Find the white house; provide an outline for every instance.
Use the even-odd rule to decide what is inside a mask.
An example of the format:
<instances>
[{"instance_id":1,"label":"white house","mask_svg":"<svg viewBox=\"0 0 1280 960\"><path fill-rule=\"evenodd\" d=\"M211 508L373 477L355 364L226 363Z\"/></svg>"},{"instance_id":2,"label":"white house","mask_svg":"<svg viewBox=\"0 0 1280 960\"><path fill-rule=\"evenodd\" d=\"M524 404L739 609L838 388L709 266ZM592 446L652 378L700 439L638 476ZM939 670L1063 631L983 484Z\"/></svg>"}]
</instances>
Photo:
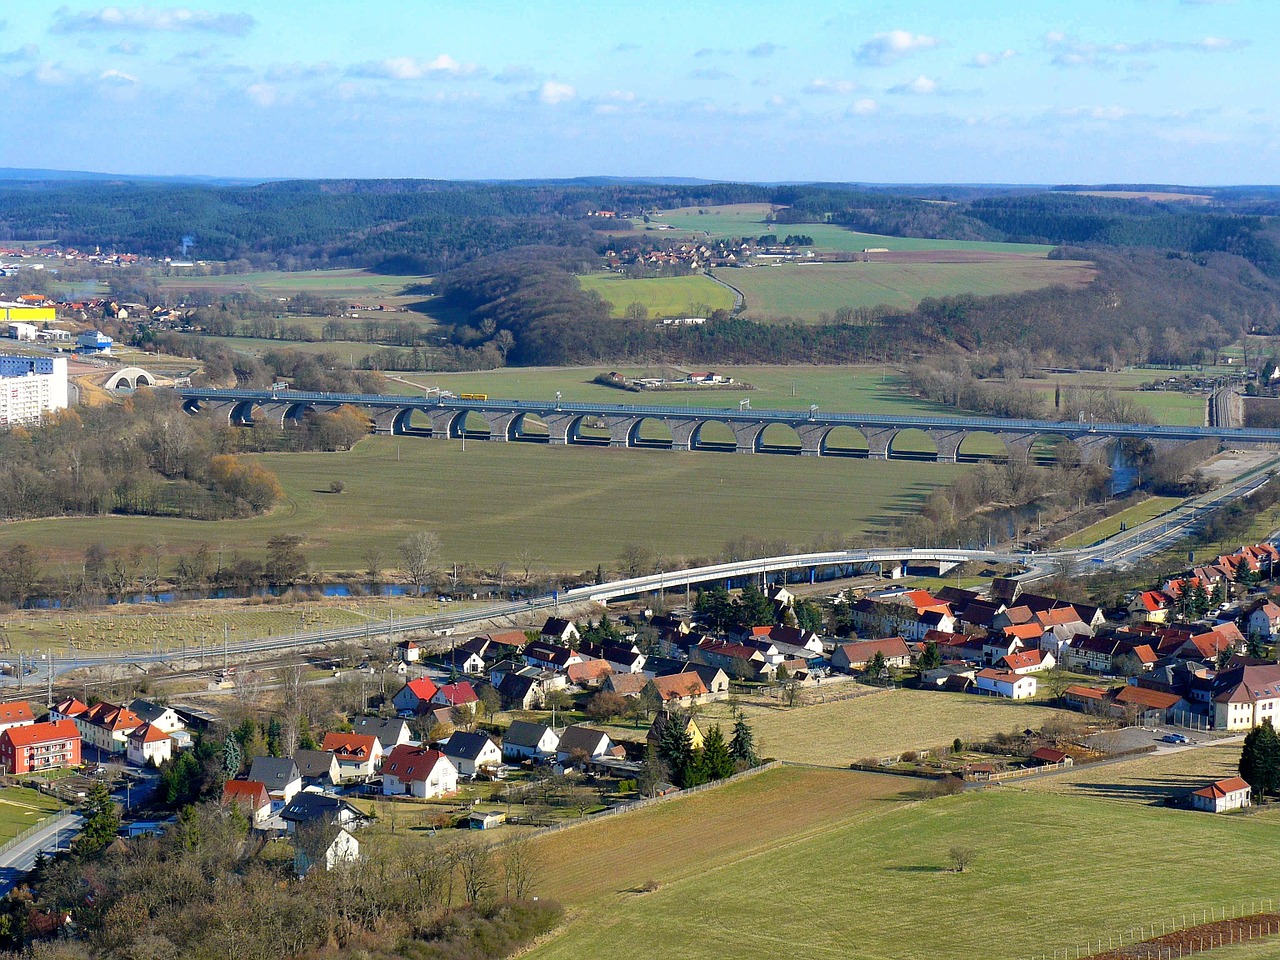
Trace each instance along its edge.
<instances>
[{"instance_id":1,"label":"white house","mask_svg":"<svg viewBox=\"0 0 1280 960\"><path fill-rule=\"evenodd\" d=\"M496 769L502 765L502 751L495 742L483 733L457 731L451 735L442 747L442 751L457 769L459 775L473 778L484 769Z\"/></svg>"},{"instance_id":2,"label":"white house","mask_svg":"<svg viewBox=\"0 0 1280 960\"><path fill-rule=\"evenodd\" d=\"M126 756L130 761L141 766L158 766L172 758L174 742L170 735L158 727L150 723L145 723L132 730L127 736Z\"/></svg>"},{"instance_id":3,"label":"white house","mask_svg":"<svg viewBox=\"0 0 1280 960\"><path fill-rule=\"evenodd\" d=\"M35 717L30 703L26 701L12 701L10 702L0 703L0 732L16 727L29 726L35 724Z\"/></svg>"},{"instance_id":4,"label":"white house","mask_svg":"<svg viewBox=\"0 0 1280 960\"><path fill-rule=\"evenodd\" d=\"M294 865L297 875L302 878L314 867L322 864L326 872L341 864L353 862L359 859L359 844L355 837L345 829L339 828L333 839L324 850L323 855L314 862L300 847L295 847Z\"/></svg>"},{"instance_id":5,"label":"white house","mask_svg":"<svg viewBox=\"0 0 1280 960\"><path fill-rule=\"evenodd\" d=\"M580 725L573 725L565 729L561 735L557 750L557 760L562 763L569 760L579 751L588 758L593 759L604 755L612 749L613 744L609 736L602 731Z\"/></svg>"},{"instance_id":6,"label":"white house","mask_svg":"<svg viewBox=\"0 0 1280 960\"><path fill-rule=\"evenodd\" d=\"M1251 786L1240 777L1231 777L1213 783L1192 793L1191 800L1194 809L1215 813L1220 813L1235 809L1245 808L1251 805Z\"/></svg>"},{"instance_id":7,"label":"white house","mask_svg":"<svg viewBox=\"0 0 1280 960\"><path fill-rule=\"evenodd\" d=\"M545 759L555 756L560 739L559 734L552 728L546 725L527 721L517 720L510 725L503 738L502 751L504 760Z\"/></svg>"},{"instance_id":8,"label":"white house","mask_svg":"<svg viewBox=\"0 0 1280 960\"><path fill-rule=\"evenodd\" d=\"M272 811L277 812L282 809L293 799L302 788L302 776L297 764L293 758L281 758L266 756L255 757L249 770L249 779L263 783L267 788L272 801Z\"/></svg>"},{"instance_id":9,"label":"white house","mask_svg":"<svg viewBox=\"0 0 1280 960\"><path fill-rule=\"evenodd\" d=\"M978 691L984 694L1015 699L1026 699L1035 696L1038 681L1032 676L1004 672L993 669L983 669L976 674L974 680Z\"/></svg>"},{"instance_id":10,"label":"white house","mask_svg":"<svg viewBox=\"0 0 1280 960\"><path fill-rule=\"evenodd\" d=\"M382 757L381 745L375 736L332 732L325 735L321 749L334 753L338 761L340 778L344 782L371 779L376 772Z\"/></svg>"},{"instance_id":11,"label":"white house","mask_svg":"<svg viewBox=\"0 0 1280 960\"><path fill-rule=\"evenodd\" d=\"M382 793L387 796L407 794L422 799L433 799L451 794L457 791L458 770L446 755L437 749L403 744L395 747L384 760L381 769Z\"/></svg>"},{"instance_id":12,"label":"white house","mask_svg":"<svg viewBox=\"0 0 1280 960\"><path fill-rule=\"evenodd\" d=\"M156 727L170 735L186 729L185 723L173 708L139 698L135 698L127 706L139 719Z\"/></svg>"},{"instance_id":13,"label":"white house","mask_svg":"<svg viewBox=\"0 0 1280 960\"><path fill-rule=\"evenodd\" d=\"M1250 614L1247 624L1247 630L1250 635L1257 635L1265 639L1274 635L1280 628L1280 606L1273 602L1267 601L1260 605Z\"/></svg>"}]
</instances>

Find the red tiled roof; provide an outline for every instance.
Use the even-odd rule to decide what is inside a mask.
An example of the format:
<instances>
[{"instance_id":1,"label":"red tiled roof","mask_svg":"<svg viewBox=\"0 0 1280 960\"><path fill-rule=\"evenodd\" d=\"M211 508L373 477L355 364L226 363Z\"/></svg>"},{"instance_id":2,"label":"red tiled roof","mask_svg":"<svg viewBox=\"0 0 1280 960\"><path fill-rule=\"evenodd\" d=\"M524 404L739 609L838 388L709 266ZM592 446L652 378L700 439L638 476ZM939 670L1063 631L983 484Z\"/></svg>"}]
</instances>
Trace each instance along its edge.
<instances>
[{"instance_id":1,"label":"red tiled roof","mask_svg":"<svg viewBox=\"0 0 1280 960\"><path fill-rule=\"evenodd\" d=\"M437 692L437 696L442 697L450 706L457 706L477 702L479 698L470 683L466 681L461 681L456 683L448 684L440 687Z\"/></svg>"},{"instance_id":2,"label":"red tiled roof","mask_svg":"<svg viewBox=\"0 0 1280 960\"><path fill-rule=\"evenodd\" d=\"M362 761L371 757L378 742L376 736L336 732L331 732L326 734L322 743L322 750L334 753L341 759Z\"/></svg>"},{"instance_id":3,"label":"red tiled roof","mask_svg":"<svg viewBox=\"0 0 1280 960\"><path fill-rule=\"evenodd\" d=\"M129 735L129 740L137 740L143 743L151 743L160 742L164 740L170 739L170 735L154 725L150 723L145 723L134 729Z\"/></svg>"},{"instance_id":4,"label":"red tiled roof","mask_svg":"<svg viewBox=\"0 0 1280 960\"><path fill-rule=\"evenodd\" d=\"M1167 710L1172 708L1182 699L1179 695L1135 686L1127 685L1115 696L1115 703L1120 704L1130 704L1151 709Z\"/></svg>"},{"instance_id":5,"label":"red tiled roof","mask_svg":"<svg viewBox=\"0 0 1280 960\"><path fill-rule=\"evenodd\" d=\"M406 744L402 744L395 747L384 761L381 770L384 775L389 774L404 782L425 781L429 778L437 763L445 757L439 750Z\"/></svg>"},{"instance_id":6,"label":"red tiled roof","mask_svg":"<svg viewBox=\"0 0 1280 960\"><path fill-rule=\"evenodd\" d=\"M1015 672L1020 669L1025 669L1041 665L1043 661L1043 652L1039 650L1013 652L1001 658L1001 662L1010 671Z\"/></svg>"},{"instance_id":7,"label":"red tiled roof","mask_svg":"<svg viewBox=\"0 0 1280 960\"><path fill-rule=\"evenodd\" d=\"M1081 699L1096 700L1100 701L1106 699L1106 691L1101 689L1082 685L1072 685L1065 689L1064 696L1075 697Z\"/></svg>"},{"instance_id":8,"label":"red tiled roof","mask_svg":"<svg viewBox=\"0 0 1280 960\"><path fill-rule=\"evenodd\" d=\"M1214 799L1221 799L1231 793L1251 789L1250 785L1240 777L1232 777L1217 781L1207 787L1194 791L1194 795Z\"/></svg>"},{"instance_id":9,"label":"red tiled roof","mask_svg":"<svg viewBox=\"0 0 1280 960\"><path fill-rule=\"evenodd\" d=\"M74 717L84 713L89 709L87 705L75 698L71 697L60 702L53 707L53 711L67 717Z\"/></svg>"},{"instance_id":10,"label":"red tiled roof","mask_svg":"<svg viewBox=\"0 0 1280 960\"><path fill-rule=\"evenodd\" d=\"M230 780L225 782L222 797L222 803L242 802L252 805L255 809L267 806L271 801L265 784L259 781L239 780Z\"/></svg>"},{"instance_id":11,"label":"red tiled roof","mask_svg":"<svg viewBox=\"0 0 1280 960\"><path fill-rule=\"evenodd\" d=\"M408 681L405 686L420 700L427 701L431 700L439 688L430 678L424 677Z\"/></svg>"},{"instance_id":12,"label":"red tiled roof","mask_svg":"<svg viewBox=\"0 0 1280 960\"><path fill-rule=\"evenodd\" d=\"M34 721L34 715L30 703L26 701L13 701L11 702L0 703L0 723L19 723L29 721Z\"/></svg>"},{"instance_id":13,"label":"red tiled roof","mask_svg":"<svg viewBox=\"0 0 1280 960\"><path fill-rule=\"evenodd\" d=\"M37 723L25 726L11 728L3 732L0 736L8 737L15 747L24 747L64 740L80 740L80 734L74 722L68 719L51 722Z\"/></svg>"},{"instance_id":14,"label":"red tiled roof","mask_svg":"<svg viewBox=\"0 0 1280 960\"><path fill-rule=\"evenodd\" d=\"M708 691L700 676L693 672L689 672L653 678L652 683L663 702L671 699L705 695Z\"/></svg>"}]
</instances>

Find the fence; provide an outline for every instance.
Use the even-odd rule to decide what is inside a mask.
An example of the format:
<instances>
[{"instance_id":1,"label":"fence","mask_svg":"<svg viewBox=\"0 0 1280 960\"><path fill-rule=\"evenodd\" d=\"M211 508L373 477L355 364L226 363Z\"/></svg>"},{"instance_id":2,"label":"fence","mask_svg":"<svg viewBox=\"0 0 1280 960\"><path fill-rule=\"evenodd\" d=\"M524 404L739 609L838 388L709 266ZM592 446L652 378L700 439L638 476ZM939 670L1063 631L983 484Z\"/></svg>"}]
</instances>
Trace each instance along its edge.
<instances>
[{"instance_id":1,"label":"fence","mask_svg":"<svg viewBox=\"0 0 1280 960\"><path fill-rule=\"evenodd\" d=\"M1213 726L1212 718L1203 715L1181 710L1174 710L1169 712L1166 723L1170 725L1205 732L1212 730Z\"/></svg>"},{"instance_id":2,"label":"fence","mask_svg":"<svg viewBox=\"0 0 1280 960\"><path fill-rule=\"evenodd\" d=\"M995 782L1032 776L1074 767L1076 762L1070 759L1057 762L1044 763L1037 766L1027 767L993 773L987 778L988 782Z\"/></svg>"},{"instance_id":3,"label":"fence","mask_svg":"<svg viewBox=\"0 0 1280 960\"><path fill-rule=\"evenodd\" d=\"M1198 908L1155 919L1133 927L1028 957L1024 960L1166 960L1171 960L1233 944L1243 943L1280 933L1280 915L1273 914L1274 900L1270 898L1248 898L1223 905Z\"/></svg>"},{"instance_id":4,"label":"fence","mask_svg":"<svg viewBox=\"0 0 1280 960\"><path fill-rule=\"evenodd\" d=\"M538 836L584 825L615 815L631 812L664 802L678 800L705 791L721 787L730 783L751 777L765 771L783 766L783 761L773 760L722 779L682 790L663 796L642 799L612 807L589 816L564 821L541 828L528 836Z\"/></svg>"},{"instance_id":5,"label":"fence","mask_svg":"<svg viewBox=\"0 0 1280 960\"><path fill-rule=\"evenodd\" d=\"M31 825L7 841L0 845L0 859L11 849L24 840L49 826L49 819L47 818ZM59 817L64 816L64 814L55 814L55 817Z\"/></svg>"}]
</instances>

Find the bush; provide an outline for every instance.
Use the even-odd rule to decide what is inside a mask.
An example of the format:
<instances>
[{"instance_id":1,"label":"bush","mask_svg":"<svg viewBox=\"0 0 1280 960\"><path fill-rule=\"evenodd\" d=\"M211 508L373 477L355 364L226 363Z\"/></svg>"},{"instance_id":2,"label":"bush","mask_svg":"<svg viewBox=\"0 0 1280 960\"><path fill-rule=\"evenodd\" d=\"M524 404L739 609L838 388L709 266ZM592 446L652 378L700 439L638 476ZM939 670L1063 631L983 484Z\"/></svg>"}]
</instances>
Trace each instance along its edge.
<instances>
[{"instance_id":1,"label":"bush","mask_svg":"<svg viewBox=\"0 0 1280 960\"><path fill-rule=\"evenodd\" d=\"M911 764L916 763L919 759L919 754L915 751L906 751L901 755L900 760L901 762Z\"/></svg>"},{"instance_id":2,"label":"bush","mask_svg":"<svg viewBox=\"0 0 1280 960\"><path fill-rule=\"evenodd\" d=\"M935 798L956 795L964 791L964 782L957 776L948 776L931 782L924 791L926 798Z\"/></svg>"}]
</instances>

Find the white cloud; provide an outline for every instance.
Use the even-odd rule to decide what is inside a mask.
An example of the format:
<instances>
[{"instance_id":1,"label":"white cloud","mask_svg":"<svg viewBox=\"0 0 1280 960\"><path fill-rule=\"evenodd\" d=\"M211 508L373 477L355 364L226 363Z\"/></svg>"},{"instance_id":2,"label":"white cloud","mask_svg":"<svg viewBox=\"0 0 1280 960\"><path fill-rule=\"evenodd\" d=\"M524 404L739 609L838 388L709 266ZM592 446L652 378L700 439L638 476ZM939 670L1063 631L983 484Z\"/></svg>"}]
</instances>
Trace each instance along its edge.
<instances>
[{"instance_id":1,"label":"white cloud","mask_svg":"<svg viewBox=\"0 0 1280 960\"><path fill-rule=\"evenodd\" d=\"M715 81L731 79L733 75L727 71L717 68L701 68L691 71L690 78L698 80Z\"/></svg>"},{"instance_id":2,"label":"white cloud","mask_svg":"<svg viewBox=\"0 0 1280 960\"><path fill-rule=\"evenodd\" d=\"M1074 107L1060 111L1061 115L1068 117L1106 121L1117 121L1125 119L1131 116L1132 112L1124 107L1112 106Z\"/></svg>"},{"instance_id":3,"label":"white cloud","mask_svg":"<svg viewBox=\"0 0 1280 960\"><path fill-rule=\"evenodd\" d=\"M938 92L939 86L938 81L925 75L919 75L915 79L898 84L890 88L887 92L895 94L930 95Z\"/></svg>"},{"instance_id":4,"label":"white cloud","mask_svg":"<svg viewBox=\"0 0 1280 960\"><path fill-rule=\"evenodd\" d=\"M351 76L409 81L427 78L460 77L472 76L480 70L475 64L463 64L447 54L441 54L430 60L425 60L407 56L387 58L380 61L368 62L351 67Z\"/></svg>"},{"instance_id":5,"label":"white cloud","mask_svg":"<svg viewBox=\"0 0 1280 960\"><path fill-rule=\"evenodd\" d=\"M142 6L127 9L113 6L75 12L63 5L56 11L51 29L55 32L129 31L134 32L210 32L238 36L245 36L255 24L255 18L247 13L217 13L186 8L161 8Z\"/></svg>"},{"instance_id":6,"label":"white cloud","mask_svg":"<svg viewBox=\"0 0 1280 960\"><path fill-rule=\"evenodd\" d=\"M492 77L495 82L506 84L527 83L534 82L540 78L540 73L531 66L523 64L506 66Z\"/></svg>"},{"instance_id":7,"label":"white cloud","mask_svg":"<svg viewBox=\"0 0 1280 960\"><path fill-rule=\"evenodd\" d=\"M980 52L974 55L968 65L978 68L988 68L1013 58L1017 56L1017 52L1011 48L996 52Z\"/></svg>"},{"instance_id":8,"label":"white cloud","mask_svg":"<svg viewBox=\"0 0 1280 960\"><path fill-rule=\"evenodd\" d=\"M537 99L541 102L548 105L555 105L575 99L577 95L576 89L570 85L554 81L547 81L542 84L537 93Z\"/></svg>"},{"instance_id":9,"label":"white cloud","mask_svg":"<svg viewBox=\"0 0 1280 960\"><path fill-rule=\"evenodd\" d=\"M143 45L133 40L127 39L123 39L108 48L108 51L119 55L132 56L141 54L144 49Z\"/></svg>"},{"instance_id":10,"label":"white cloud","mask_svg":"<svg viewBox=\"0 0 1280 960\"><path fill-rule=\"evenodd\" d=\"M1248 46L1251 41L1209 36L1195 42L1152 40L1106 44L1085 42L1059 31L1051 31L1043 37L1045 49L1053 54L1051 63L1063 67L1091 67L1101 69L1115 69L1117 58L1168 52L1221 52L1235 50Z\"/></svg>"},{"instance_id":11,"label":"white cloud","mask_svg":"<svg viewBox=\"0 0 1280 960\"><path fill-rule=\"evenodd\" d=\"M105 70L101 73L98 79L101 81L109 81L127 84L135 84L139 82L136 76L121 71L113 68Z\"/></svg>"},{"instance_id":12,"label":"white cloud","mask_svg":"<svg viewBox=\"0 0 1280 960\"><path fill-rule=\"evenodd\" d=\"M859 116L867 116L875 113L878 108L877 102L871 98L860 98L853 103L849 112Z\"/></svg>"},{"instance_id":13,"label":"white cloud","mask_svg":"<svg viewBox=\"0 0 1280 960\"><path fill-rule=\"evenodd\" d=\"M878 66L888 65L912 54L933 49L941 45L940 39L922 34L914 34L902 29L877 34L861 45L855 53L856 59L861 63Z\"/></svg>"},{"instance_id":14,"label":"white cloud","mask_svg":"<svg viewBox=\"0 0 1280 960\"><path fill-rule=\"evenodd\" d=\"M30 75L39 83L47 85L61 85L69 82L69 78L59 62L46 61L37 66Z\"/></svg>"},{"instance_id":15,"label":"white cloud","mask_svg":"<svg viewBox=\"0 0 1280 960\"><path fill-rule=\"evenodd\" d=\"M275 87L266 83L255 83L245 88L245 93L254 103L261 107L269 107L275 104L278 98L278 93Z\"/></svg>"},{"instance_id":16,"label":"white cloud","mask_svg":"<svg viewBox=\"0 0 1280 960\"><path fill-rule=\"evenodd\" d=\"M804 89L806 93L815 94L825 94L848 95L860 89L859 84L852 80L816 78L808 83Z\"/></svg>"},{"instance_id":17,"label":"white cloud","mask_svg":"<svg viewBox=\"0 0 1280 960\"><path fill-rule=\"evenodd\" d=\"M33 43L28 43L14 49L6 51L0 51L0 63L11 63L34 62L39 54L39 47Z\"/></svg>"},{"instance_id":18,"label":"white cloud","mask_svg":"<svg viewBox=\"0 0 1280 960\"><path fill-rule=\"evenodd\" d=\"M758 44L746 50L748 56L760 58L769 57L785 48L771 42L766 41Z\"/></svg>"}]
</instances>

